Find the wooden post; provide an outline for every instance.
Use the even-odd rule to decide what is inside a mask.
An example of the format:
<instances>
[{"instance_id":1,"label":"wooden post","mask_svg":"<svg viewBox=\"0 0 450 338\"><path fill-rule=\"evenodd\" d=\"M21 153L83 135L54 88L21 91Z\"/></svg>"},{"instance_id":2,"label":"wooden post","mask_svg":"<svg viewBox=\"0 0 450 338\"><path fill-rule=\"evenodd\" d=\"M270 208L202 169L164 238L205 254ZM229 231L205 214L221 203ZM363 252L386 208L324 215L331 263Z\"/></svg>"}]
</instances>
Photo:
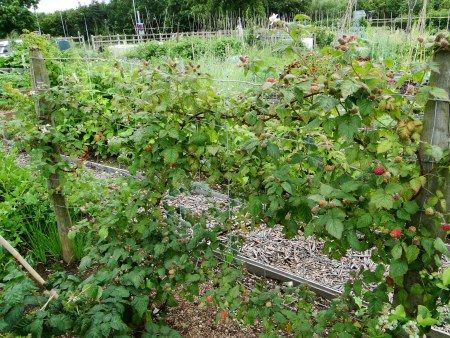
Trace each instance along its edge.
<instances>
[{"instance_id":1,"label":"wooden post","mask_svg":"<svg viewBox=\"0 0 450 338\"><path fill-rule=\"evenodd\" d=\"M450 102L446 101L431 99L427 104L425 110L423 130L421 140L432 145L441 147L444 150L449 149L450 137ZM420 206L423 206L428 196L438 190L442 192L446 201L446 208L444 208L438 203L440 210L444 215L446 222L450 222L449 212L450 210L450 172L448 168L428 177L426 185L417 199ZM430 79L430 85L445 89L449 94L450 90L450 49L437 51L434 56L434 61L438 66L440 73L432 72ZM422 149L421 154L422 164L425 176L433 169L433 159L426 155ZM445 236L438 223L431 231L438 236ZM438 176L445 179L439 182Z\"/></svg>"},{"instance_id":2,"label":"wooden post","mask_svg":"<svg viewBox=\"0 0 450 338\"><path fill-rule=\"evenodd\" d=\"M49 176L48 183L50 196L55 212L63 259L68 265L74 259L72 244L68 236L69 229L72 227L72 223L69 211L67 207L65 198L63 194L59 176L61 171L57 170ZM33 90L37 92L44 92L48 90L50 86L49 76L41 50L37 47L30 47L30 66ZM39 122L43 125L52 124L51 114L47 109L48 104L44 98L38 98L35 104L36 112ZM50 163L55 164L61 160L59 147L54 144L48 144L52 150L52 153L47 155Z\"/></svg>"},{"instance_id":3,"label":"wooden post","mask_svg":"<svg viewBox=\"0 0 450 338\"><path fill-rule=\"evenodd\" d=\"M419 151L419 159L424 176L427 177L426 183L416 199L421 210L415 216L411 224L417 225L422 229L427 231L434 237L444 239L445 233L441 228L441 221L435 221L431 217L426 215L424 211L424 204L429 196L435 195L438 190L442 192L443 197L446 201L446 207L438 203L435 209L443 214L446 221L449 221L448 207L450 206L450 173L448 166L437 171L432 171L435 164L433 158L425 154L425 145ZM449 108L450 102L445 100L438 100L433 98L426 104L421 140L425 143L440 147L445 150L449 149L450 133L449 129L450 123ZM420 271L425 268L420 257L419 257L404 276L403 287L407 291L408 295L404 305L406 312L412 315L416 314L418 304L423 304L424 300L422 294L418 294L413 292L414 285L421 282ZM440 71L432 73L430 80L430 85L442 88L450 92L450 49L437 51L434 56L434 61L437 65ZM394 303L400 294L401 288L394 289ZM432 269L437 270L437 266L433 266Z\"/></svg>"}]
</instances>

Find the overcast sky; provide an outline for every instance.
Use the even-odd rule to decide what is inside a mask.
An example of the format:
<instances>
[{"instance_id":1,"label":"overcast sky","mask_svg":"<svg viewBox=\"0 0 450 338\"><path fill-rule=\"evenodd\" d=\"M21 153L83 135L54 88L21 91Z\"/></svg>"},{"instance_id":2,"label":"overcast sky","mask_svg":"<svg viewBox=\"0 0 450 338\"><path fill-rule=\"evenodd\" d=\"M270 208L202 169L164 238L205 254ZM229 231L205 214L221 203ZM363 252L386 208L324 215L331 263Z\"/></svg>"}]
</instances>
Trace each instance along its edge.
<instances>
[{"instance_id":1,"label":"overcast sky","mask_svg":"<svg viewBox=\"0 0 450 338\"><path fill-rule=\"evenodd\" d=\"M40 0L38 6L37 11L40 12L44 12L49 13L60 10L64 10L78 7L78 4L84 5L88 4L92 1L90 0Z\"/></svg>"}]
</instances>

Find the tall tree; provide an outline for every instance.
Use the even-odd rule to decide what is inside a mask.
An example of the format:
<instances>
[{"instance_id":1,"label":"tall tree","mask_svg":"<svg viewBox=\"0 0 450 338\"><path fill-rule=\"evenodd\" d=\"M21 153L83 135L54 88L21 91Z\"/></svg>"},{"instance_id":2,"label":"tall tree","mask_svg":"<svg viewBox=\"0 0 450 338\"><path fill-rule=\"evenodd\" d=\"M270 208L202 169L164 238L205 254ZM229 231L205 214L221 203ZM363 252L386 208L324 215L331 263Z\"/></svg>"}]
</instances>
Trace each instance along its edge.
<instances>
[{"instance_id":1,"label":"tall tree","mask_svg":"<svg viewBox=\"0 0 450 338\"><path fill-rule=\"evenodd\" d=\"M30 10L33 6L36 6L39 0L0 0L0 36L4 37L13 31L17 31L19 32L25 29L34 30L36 27L36 18Z\"/></svg>"}]
</instances>

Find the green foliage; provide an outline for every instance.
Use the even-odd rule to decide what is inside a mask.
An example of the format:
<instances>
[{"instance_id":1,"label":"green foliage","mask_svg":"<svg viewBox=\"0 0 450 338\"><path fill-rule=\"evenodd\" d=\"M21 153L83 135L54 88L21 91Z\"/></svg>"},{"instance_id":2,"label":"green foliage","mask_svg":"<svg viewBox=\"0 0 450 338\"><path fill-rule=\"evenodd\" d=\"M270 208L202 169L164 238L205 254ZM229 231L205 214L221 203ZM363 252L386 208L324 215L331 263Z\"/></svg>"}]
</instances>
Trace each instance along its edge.
<instances>
[{"instance_id":1,"label":"green foliage","mask_svg":"<svg viewBox=\"0 0 450 338\"><path fill-rule=\"evenodd\" d=\"M208 229L203 219L188 215L183 220L170 208L162 209L167 192L189 187L194 177L202 176L210 183L226 186L232 194L242 200L241 217L251 217L253 224L282 225L287 236L294 236L300 231L324 239L324 252L333 258L340 258L350 249L357 251L372 249L371 258L377 265L376 270L359 273L346 287L345 296L315 318L310 312L284 312L279 289L271 293L255 291L248 300L230 276L225 275L217 292L220 304L249 322L260 313L264 327L269 333L292 322L291 332L326 332L331 336L398 336L401 329L425 331L439 319L438 308L448 300L447 276L439 273L442 255L448 255L440 228L446 212L443 192L429 193L426 203L436 211L417 222L418 205L415 198L424 188L427 178L422 172L417 153L421 149L435 160L431 175L442 176L449 164L450 151L429 146L420 140L422 125L416 113L422 110L429 95L446 96L442 90L425 86L417 90L417 95L400 95L400 88L408 81L420 82L433 65L412 68L393 81L394 62L387 60L380 64L369 59L364 43L354 41L346 44L347 51L328 47L317 53L298 50L297 60L278 70L261 67L257 62L248 62L248 71L278 76L233 97L223 98L214 89L212 79L193 63L167 61L155 69L145 64L130 68L114 62L98 63L86 71L86 64L69 64L60 78L54 78L55 86L43 95L52 125L39 125L36 120L33 99L11 87L7 93L16 101L17 117L8 126L33 154L45 176L65 163L51 164L43 160L51 145L57 144L63 152L85 157L91 153L115 157L127 165L133 174L142 174L142 178L113 188L114 196L99 200L101 207L92 206L73 232L90 234L93 244L80 264L88 277L53 276L52 285L66 292L42 318L30 317L31 325L18 333L39 330L57 334L48 322L55 312L71 318L63 323L85 337L127 334L144 323L153 331L160 318L151 317L153 303L158 309L174 304L174 292L198 293L198 282L204 281L216 265L213 250L217 248L217 229ZM274 306L254 312L269 300ZM308 301L308 295L301 293L300 297ZM395 292L394 303L388 296ZM230 220L224 216L225 228Z\"/></svg>"},{"instance_id":2,"label":"green foliage","mask_svg":"<svg viewBox=\"0 0 450 338\"><path fill-rule=\"evenodd\" d=\"M35 24L36 22L35 17L30 10L31 7L37 4L38 0L3 0L0 4L0 37L6 37L7 34L14 31L21 33L23 29L27 29L31 30L35 28Z\"/></svg>"},{"instance_id":3,"label":"green foliage","mask_svg":"<svg viewBox=\"0 0 450 338\"><path fill-rule=\"evenodd\" d=\"M0 221L2 225L1 231L2 235L14 244L24 245L26 241L29 247L32 251L35 258L41 262L45 262L48 256L57 257L60 252L58 235L56 231L56 222L45 191L45 186L43 181L37 174L30 174L28 170L24 168L20 168L15 162L15 156L9 156L0 151L0 179L1 185L0 190L1 194L0 203Z\"/></svg>"},{"instance_id":4,"label":"green foliage","mask_svg":"<svg viewBox=\"0 0 450 338\"><path fill-rule=\"evenodd\" d=\"M200 38L186 38L181 37L179 41L171 40L163 42L149 42L139 46L131 52L130 51L129 57L149 60L167 58L195 59L207 55L214 57L222 58L239 52L242 48L242 44L238 39L225 37L223 38L215 38L211 40Z\"/></svg>"}]
</instances>

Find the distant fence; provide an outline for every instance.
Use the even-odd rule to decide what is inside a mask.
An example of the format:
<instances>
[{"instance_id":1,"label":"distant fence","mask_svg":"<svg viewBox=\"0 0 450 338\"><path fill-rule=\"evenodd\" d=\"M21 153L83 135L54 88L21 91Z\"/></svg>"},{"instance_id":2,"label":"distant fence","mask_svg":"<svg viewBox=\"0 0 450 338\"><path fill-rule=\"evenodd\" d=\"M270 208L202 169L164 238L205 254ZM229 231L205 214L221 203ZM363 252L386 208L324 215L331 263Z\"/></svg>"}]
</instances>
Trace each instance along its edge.
<instances>
[{"instance_id":1,"label":"distant fence","mask_svg":"<svg viewBox=\"0 0 450 338\"><path fill-rule=\"evenodd\" d=\"M239 36L238 31L236 30L221 30L217 31L204 31L190 32L168 33L154 33L141 35L131 34L102 35L95 36L92 34L90 43L91 43L93 49L97 49L101 47L105 47L113 45L119 45L136 44L151 41L156 41L177 40L183 37L196 37L209 38Z\"/></svg>"}]
</instances>

